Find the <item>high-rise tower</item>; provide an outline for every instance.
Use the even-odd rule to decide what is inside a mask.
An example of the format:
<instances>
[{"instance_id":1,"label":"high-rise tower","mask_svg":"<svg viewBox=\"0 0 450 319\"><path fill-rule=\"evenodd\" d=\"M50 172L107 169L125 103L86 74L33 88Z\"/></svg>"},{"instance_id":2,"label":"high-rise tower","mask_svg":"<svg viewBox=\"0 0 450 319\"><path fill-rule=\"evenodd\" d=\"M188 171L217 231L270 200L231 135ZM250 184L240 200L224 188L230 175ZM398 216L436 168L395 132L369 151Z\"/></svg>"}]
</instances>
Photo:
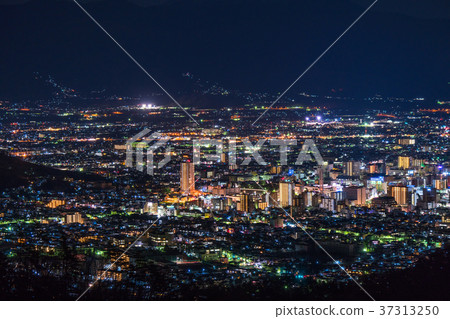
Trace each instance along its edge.
<instances>
[{"instance_id":1,"label":"high-rise tower","mask_svg":"<svg viewBox=\"0 0 450 319\"><path fill-rule=\"evenodd\" d=\"M189 194L192 193L195 189L195 174L194 163L186 162L185 163L181 163L180 185L182 194L183 193Z\"/></svg>"}]
</instances>

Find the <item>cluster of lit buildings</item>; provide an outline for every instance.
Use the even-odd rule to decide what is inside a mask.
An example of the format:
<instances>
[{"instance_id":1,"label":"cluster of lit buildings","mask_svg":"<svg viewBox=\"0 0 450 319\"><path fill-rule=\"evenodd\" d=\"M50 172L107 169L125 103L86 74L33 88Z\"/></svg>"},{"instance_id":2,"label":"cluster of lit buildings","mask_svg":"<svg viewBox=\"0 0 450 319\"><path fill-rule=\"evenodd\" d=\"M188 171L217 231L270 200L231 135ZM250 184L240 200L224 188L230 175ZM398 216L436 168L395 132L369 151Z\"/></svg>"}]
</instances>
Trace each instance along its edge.
<instances>
[{"instance_id":1,"label":"cluster of lit buildings","mask_svg":"<svg viewBox=\"0 0 450 319\"><path fill-rule=\"evenodd\" d=\"M306 109L293 108L293 116L276 123L264 122L253 127L243 122L255 111L240 111L237 116L228 109L202 110L207 128L199 128L191 124L171 122L174 110L169 108L139 105L133 108L125 107L89 111L71 110L59 115L61 121L17 123L3 126L0 146L4 152L40 164L100 177L100 181L68 177L66 190L54 190L46 186L53 179L34 180L28 185L12 189L6 188L0 194L0 231L1 247L12 263L19 263L17 257L30 246L48 260L48 268L54 277L62 276L62 267L54 258L68 253L63 247L73 247L76 272L92 281L130 245L144 232L133 248L101 279L113 286L118 282L132 282L150 291L151 296L175 296L181 287L196 285L203 288L238 285L282 277L294 288L308 278L318 282L347 281L348 277L331 260L323 258L307 232L355 277L412 266L420 256L434 251L447 243L450 235L450 162L448 158L448 128L436 117L418 112L399 113L391 116L376 113L357 116L332 115L330 111L307 113ZM126 139L148 126L170 138L172 160L151 176L125 165ZM267 146L258 150L267 163L259 165L253 158L248 165L240 165L252 153L241 142L248 138L254 145L259 139L314 140L324 160L321 166L314 160L295 166L295 159L303 145L288 147L288 165L281 165L278 148ZM193 140L208 138L225 142L232 137L238 142L236 162L230 163L226 148L215 161L207 157L213 148L202 148L200 164L192 162ZM153 286L130 278L137 271L150 278L149 266L158 268L170 289L155 291ZM73 284L74 291L83 290L84 280ZM129 118L139 119L143 122L130 122ZM36 276L43 273L36 267ZM156 157L165 155L162 150Z\"/></svg>"}]
</instances>

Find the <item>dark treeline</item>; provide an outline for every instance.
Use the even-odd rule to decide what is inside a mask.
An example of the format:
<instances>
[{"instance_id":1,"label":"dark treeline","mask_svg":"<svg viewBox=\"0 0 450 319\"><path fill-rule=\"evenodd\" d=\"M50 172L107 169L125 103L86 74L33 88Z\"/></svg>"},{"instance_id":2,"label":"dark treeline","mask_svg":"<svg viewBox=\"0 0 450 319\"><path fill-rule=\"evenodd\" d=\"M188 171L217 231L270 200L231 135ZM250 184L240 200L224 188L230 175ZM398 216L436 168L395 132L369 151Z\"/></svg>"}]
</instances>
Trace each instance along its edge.
<instances>
[{"instance_id":1,"label":"dark treeline","mask_svg":"<svg viewBox=\"0 0 450 319\"><path fill-rule=\"evenodd\" d=\"M207 288L203 285L179 283L170 278L170 272L162 267L154 265L147 265L137 268L132 268L128 271L128 275L120 282L100 281L82 298L86 300L368 300L367 296L352 282L344 283L318 284L311 280L305 280L299 288L290 288L290 278L267 278L257 283L246 283L228 287L209 284ZM422 258L415 266L408 269L388 272L384 274L374 274L364 278L361 285L377 300L449 300L450 292L447 285L450 280L450 251L448 247ZM24 261L23 256L19 256L11 258L0 254L0 300L75 300L87 285L87 281L82 272L75 270L70 260L65 262L61 276L57 278L51 275L37 276L33 271L34 267L26 267L27 263L36 262L31 260Z\"/></svg>"}]
</instances>

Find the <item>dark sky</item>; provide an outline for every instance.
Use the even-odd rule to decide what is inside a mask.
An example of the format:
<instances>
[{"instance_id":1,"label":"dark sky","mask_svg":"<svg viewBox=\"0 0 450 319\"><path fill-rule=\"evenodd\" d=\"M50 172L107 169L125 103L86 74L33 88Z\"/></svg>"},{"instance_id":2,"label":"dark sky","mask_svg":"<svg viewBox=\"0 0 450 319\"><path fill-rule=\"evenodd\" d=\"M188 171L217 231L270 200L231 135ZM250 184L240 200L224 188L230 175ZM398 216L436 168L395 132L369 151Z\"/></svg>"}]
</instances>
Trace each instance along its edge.
<instances>
[{"instance_id":1,"label":"dark sky","mask_svg":"<svg viewBox=\"0 0 450 319\"><path fill-rule=\"evenodd\" d=\"M362 0L151 0L92 0L81 2L92 15L156 78L170 91L176 92L183 72L190 72L206 80L217 81L228 87L246 90L279 92L283 90L351 24L372 1ZM370 96L377 93L392 96L439 98L449 98L450 0L380 0L371 11L358 22L309 72L293 89L293 93L306 91L324 94L334 89L342 89L345 94L357 96ZM0 98L16 99L26 97L28 88L33 86L33 72L52 75L61 82L81 90L106 88L113 93L147 93L159 90L71 0L0 0Z\"/></svg>"}]
</instances>

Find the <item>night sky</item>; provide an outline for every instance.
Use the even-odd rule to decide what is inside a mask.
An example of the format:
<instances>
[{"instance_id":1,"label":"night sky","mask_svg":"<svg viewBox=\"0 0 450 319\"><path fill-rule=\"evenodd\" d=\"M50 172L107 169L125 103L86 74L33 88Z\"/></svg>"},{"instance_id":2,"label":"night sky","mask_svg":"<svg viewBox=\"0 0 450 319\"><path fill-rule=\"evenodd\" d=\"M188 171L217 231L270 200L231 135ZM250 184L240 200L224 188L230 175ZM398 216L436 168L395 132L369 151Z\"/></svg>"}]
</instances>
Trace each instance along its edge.
<instances>
[{"instance_id":1,"label":"night sky","mask_svg":"<svg viewBox=\"0 0 450 319\"><path fill-rule=\"evenodd\" d=\"M249 91L268 91L274 93L284 90L301 73L368 7L371 1L361 0L326 1L322 0L183 0L153 0L107 1L79 1L143 66L171 92L177 92L184 72L190 72L203 79L222 83L225 87ZM305 91L328 95L332 89L340 89L349 96L371 96L375 95L438 98L450 98L450 62L450 0L380 0L310 71L293 89L292 93ZM33 73L50 74L66 85L82 90L107 89L110 93L127 94L145 94L159 91L155 84L70 0L0 0L0 99L20 99L28 97L34 86Z\"/></svg>"}]
</instances>

